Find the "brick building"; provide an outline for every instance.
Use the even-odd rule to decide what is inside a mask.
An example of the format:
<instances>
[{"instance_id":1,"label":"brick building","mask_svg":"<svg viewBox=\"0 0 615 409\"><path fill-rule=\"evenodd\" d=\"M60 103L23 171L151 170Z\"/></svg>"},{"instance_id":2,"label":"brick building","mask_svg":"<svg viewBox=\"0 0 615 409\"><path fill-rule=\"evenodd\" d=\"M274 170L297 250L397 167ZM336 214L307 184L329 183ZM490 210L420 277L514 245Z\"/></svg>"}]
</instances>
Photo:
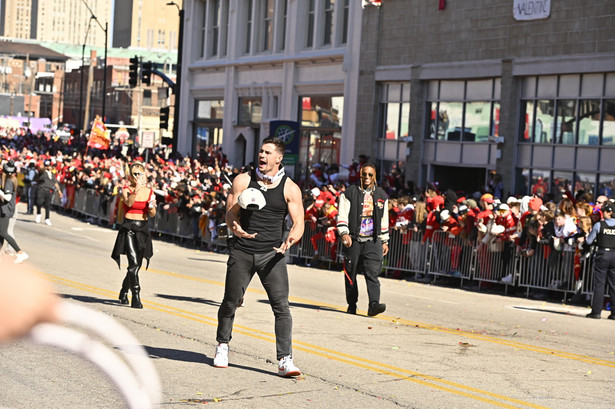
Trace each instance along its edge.
<instances>
[{"instance_id":1,"label":"brick building","mask_svg":"<svg viewBox=\"0 0 615 409\"><path fill-rule=\"evenodd\" d=\"M610 193L615 181L615 51L615 2L608 0L581 2L574 0L479 0L449 1L442 11L438 2L395 0L384 0L381 7L368 7L363 11L358 99L356 117L356 152L370 154L387 171L399 163L408 179L421 186L438 180L443 188L479 190L487 184L494 172L502 176L505 192L523 194L534 191L539 184L546 183L550 192L587 190Z\"/></svg>"}]
</instances>

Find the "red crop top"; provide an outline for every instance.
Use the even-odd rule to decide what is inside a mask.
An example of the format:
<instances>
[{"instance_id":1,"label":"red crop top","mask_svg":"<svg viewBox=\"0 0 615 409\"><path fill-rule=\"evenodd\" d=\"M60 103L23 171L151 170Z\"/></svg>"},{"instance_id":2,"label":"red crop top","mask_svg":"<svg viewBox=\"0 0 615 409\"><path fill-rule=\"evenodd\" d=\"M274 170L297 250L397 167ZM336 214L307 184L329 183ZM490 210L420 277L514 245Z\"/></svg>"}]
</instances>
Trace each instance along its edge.
<instances>
[{"instance_id":1,"label":"red crop top","mask_svg":"<svg viewBox=\"0 0 615 409\"><path fill-rule=\"evenodd\" d=\"M126 208L126 213L135 214L143 214L143 215L147 214L148 210L148 203L151 198L153 192L151 189L147 200L145 201L134 201L133 205L129 208L124 202L125 210ZM132 195L133 192L130 188L129 191Z\"/></svg>"}]
</instances>

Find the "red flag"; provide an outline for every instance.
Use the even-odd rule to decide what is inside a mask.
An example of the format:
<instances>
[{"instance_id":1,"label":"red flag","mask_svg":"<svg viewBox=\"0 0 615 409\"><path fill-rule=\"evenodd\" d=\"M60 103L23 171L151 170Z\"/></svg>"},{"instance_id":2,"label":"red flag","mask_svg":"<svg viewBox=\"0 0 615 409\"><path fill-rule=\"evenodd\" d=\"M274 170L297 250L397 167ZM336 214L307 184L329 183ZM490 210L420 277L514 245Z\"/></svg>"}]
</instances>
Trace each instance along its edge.
<instances>
[{"instance_id":1,"label":"red flag","mask_svg":"<svg viewBox=\"0 0 615 409\"><path fill-rule=\"evenodd\" d=\"M444 10L446 7L446 0L439 0L439 10Z\"/></svg>"},{"instance_id":2,"label":"red flag","mask_svg":"<svg viewBox=\"0 0 615 409\"><path fill-rule=\"evenodd\" d=\"M110 143L110 139L108 135L107 130L103 122L98 116L94 121L90 134L90 138L88 142L88 146L93 148L102 149L109 149Z\"/></svg>"}]
</instances>

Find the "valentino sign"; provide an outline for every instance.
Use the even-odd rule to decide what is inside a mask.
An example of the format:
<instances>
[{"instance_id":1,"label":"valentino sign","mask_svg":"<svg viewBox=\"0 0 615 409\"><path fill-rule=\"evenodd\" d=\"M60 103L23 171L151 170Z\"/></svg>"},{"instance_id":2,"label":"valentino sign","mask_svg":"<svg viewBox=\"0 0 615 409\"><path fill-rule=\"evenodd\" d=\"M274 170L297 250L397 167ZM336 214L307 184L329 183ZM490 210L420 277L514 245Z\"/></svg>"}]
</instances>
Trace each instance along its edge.
<instances>
[{"instance_id":1,"label":"valentino sign","mask_svg":"<svg viewBox=\"0 0 615 409\"><path fill-rule=\"evenodd\" d=\"M550 10L551 0L514 0L513 10L514 20L529 20L544 19L550 17Z\"/></svg>"}]
</instances>

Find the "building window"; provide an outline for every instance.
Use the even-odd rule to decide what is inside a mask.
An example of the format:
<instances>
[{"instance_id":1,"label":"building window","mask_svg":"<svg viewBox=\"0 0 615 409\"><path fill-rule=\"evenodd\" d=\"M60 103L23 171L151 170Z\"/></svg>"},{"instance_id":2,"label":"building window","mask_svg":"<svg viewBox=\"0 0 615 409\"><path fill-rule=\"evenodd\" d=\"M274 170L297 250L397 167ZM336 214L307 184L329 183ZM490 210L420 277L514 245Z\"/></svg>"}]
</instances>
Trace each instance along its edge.
<instances>
[{"instance_id":1,"label":"building window","mask_svg":"<svg viewBox=\"0 0 615 409\"><path fill-rule=\"evenodd\" d=\"M259 44L260 42L259 52L268 51L272 49L274 25L274 10L275 0L261 0L259 10L260 17L259 24Z\"/></svg>"},{"instance_id":2,"label":"building window","mask_svg":"<svg viewBox=\"0 0 615 409\"><path fill-rule=\"evenodd\" d=\"M239 100L238 125L243 126L248 126L257 124L261 124L262 114L262 101L260 97L240 97Z\"/></svg>"},{"instance_id":3,"label":"building window","mask_svg":"<svg viewBox=\"0 0 615 409\"><path fill-rule=\"evenodd\" d=\"M278 19L276 34L277 42L276 51L284 51L286 44L286 33L288 6L288 0L279 0L280 6L281 7Z\"/></svg>"},{"instance_id":4,"label":"building window","mask_svg":"<svg viewBox=\"0 0 615 409\"><path fill-rule=\"evenodd\" d=\"M380 102L379 106L380 128L378 135L379 138L390 139L400 139L408 136L410 112L410 83L383 83L380 87Z\"/></svg>"},{"instance_id":5,"label":"building window","mask_svg":"<svg viewBox=\"0 0 615 409\"><path fill-rule=\"evenodd\" d=\"M334 14L335 0L324 0L324 28L323 45L328 45L332 44L332 38L334 30L335 25L334 24Z\"/></svg>"},{"instance_id":6,"label":"building window","mask_svg":"<svg viewBox=\"0 0 615 409\"><path fill-rule=\"evenodd\" d=\"M425 134L426 138L447 141L475 141L484 142L499 135L500 105L499 101L500 95L500 79L486 79L484 80L462 81L431 81L428 88L427 114L429 119L428 128Z\"/></svg>"},{"instance_id":7,"label":"building window","mask_svg":"<svg viewBox=\"0 0 615 409\"><path fill-rule=\"evenodd\" d=\"M309 48L313 47L314 43L315 27L315 17L316 13L315 10L316 4L316 0L308 0L307 20L307 24L306 47Z\"/></svg>"},{"instance_id":8,"label":"building window","mask_svg":"<svg viewBox=\"0 0 615 409\"><path fill-rule=\"evenodd\" d=\"M227 48L228 14L228 0L209 0L203 3L202 18L202 35L201 39L202 47L201 57L212 58L220 58L226 56Z\"/></svg>"},{"instance_id":9,"label":"building window","mask_svg":"<svg viewBox=\"0 0 615 409\"><path fill-rule=\"evenodd\" d=\"M521 132L518 137L520 142L541 144L588 145L615 145L615 90L609 91L608 83L615 81L613 74L585 74L579 75L524 77L521 105Z\"/></svg>"},{"instance_id":10,"label":"building window","mask_svg":"<svg viewBox=\"0 0 615 409\"><path fill-rule=\"evenodd\" d=\"M196 120L203 119L213 119L222 120L224 113L224 100L197 100L196 103L196 109L195 118Z\"/></svg>"},{"instance_id":11,"label":"building window","mask_svg":"<svg viewBox=\"0 0 615 409\"><path fill-rule=\"evenodd\" d=\"M349 5L350 0L344 0L343 3L342 20L340 25L341 27L341 39L340 44L346 44L348 35L349 17L350 6Z\"/></svg>"},{"instance_id":12,"label":"building window","mask_svg":"<svg viewBox=\"0 0 615 409\"><path fill-rule=\"evenodd\" d=\"M249 55L255 53L275 52L284 51L286 40L286 30L287 20L288 0L244 0L244 13L243 18L245 30L243 49L244 54Z\"/></svg>"},{"instance_id":13,"label":"building window","mask_svg":"<svg viewBox=\"0 0 615 409\"><path fill-rule=\"evenodd\" d=\"M305 37L305 47L309 49L312 48L338 46L346 44L347 40L348 25L350 9L350 0L309 0L301 4L300 13L306 17L305 24L306 24Z\"/></svg>"}]
</instances>

